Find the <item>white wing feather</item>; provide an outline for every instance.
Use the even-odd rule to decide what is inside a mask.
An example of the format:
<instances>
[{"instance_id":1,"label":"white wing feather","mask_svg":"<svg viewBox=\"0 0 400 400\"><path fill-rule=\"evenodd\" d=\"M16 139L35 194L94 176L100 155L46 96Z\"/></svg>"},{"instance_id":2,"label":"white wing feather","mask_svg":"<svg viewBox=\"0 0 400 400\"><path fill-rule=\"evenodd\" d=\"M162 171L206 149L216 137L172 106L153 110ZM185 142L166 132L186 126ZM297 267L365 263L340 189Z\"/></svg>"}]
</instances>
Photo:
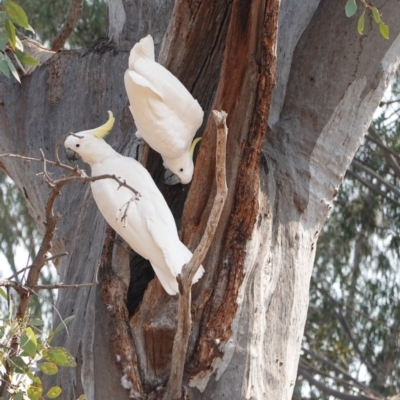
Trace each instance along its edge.
<instances>
[{"instance_id":1,"label":"white wing feather","mask_svg":"<svg viewBox=\"0 0 400 400\"><path fill-rule=\"evenodd\" d=\"M170 210L147 170L134 159L118 155L117 157L105 159L103 162L92 165L92 175L95 176L108 173L113 173L141 194L140 200L132 200L134 196L130 190L124 187L119 187L118 183L113 180L100 180L91 183L94 198L101 212L107 221L119 235L127 241L134 251L150 261L160 281L167 293L173 295L179 291L175 277L180 273L182 268L191 258L192 254L180 240L178 236L174 219ZM203 274L204 270L202 266L192 282L196 282ZM120 220L125 210L127 215L126 223Z\"/></svg>"},{"instance_id":2,"label":"white wing feather","mask_svg":"<svg viewBox=\"0 0 400 400\"><path fill-rule=\"evenodd\" d=\"M124 77L126 89L130 103L130 108L136 124L143 138L157 151L166 158L178 158L185 152L189 150L191 143L196 132L203 122L203 111L199 104L180 81L164 67L154 61L154 46L151 36L147 36L134 46L131 52L129 60L129 68L126 72Z\"/></svg>"}]
</instances>

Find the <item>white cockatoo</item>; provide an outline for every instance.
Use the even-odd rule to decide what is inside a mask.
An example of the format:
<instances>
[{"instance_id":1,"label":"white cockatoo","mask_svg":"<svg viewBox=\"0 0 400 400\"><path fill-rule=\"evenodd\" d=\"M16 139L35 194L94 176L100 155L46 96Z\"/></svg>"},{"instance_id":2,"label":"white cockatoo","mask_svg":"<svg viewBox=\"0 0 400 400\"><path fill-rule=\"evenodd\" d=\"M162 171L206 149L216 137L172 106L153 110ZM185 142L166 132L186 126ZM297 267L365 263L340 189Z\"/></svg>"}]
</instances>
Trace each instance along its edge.
<instances>
[{"instance_id":1,"label":"white cockatoo","mask_svg":"<svg viewBox=\"0 0 400 400\"><path fill-rule=\"evenodd\" d=\"M114 175L120 180L139 192L140 196L136 196L129 188L121 187L119 183L113 179L101 179L90 183L93 196L100 211L111 227L130 245L132 249L144 258L149 260L160 282L168 294L173 295L178 294L178 285L175 277L181 272L183 265L190 261L192 253L179 239L175 222L167 203L148 172L139 162L132 158L123 156L118 153L107 143L103 139L113 127L114 121L113 113L109 110L109 119L107 123L95 129L84 131L68 136L64 143L69 158L76 153L91 167L92 177L108 174ZM197 282L203 274L205 269L201 266L194 278L193 283Z\"/></svg>"},{"instance_id":2,"label":"white cockatoo","mask_svg":"<svg viewBox=\"0 0 400 400\"><path fill-rule=\"evenodd\" d=\"M155 61L153 38L149 35L135 44L130 52L129 67L124 76L125 85L130 104L130 109L138 129L136 136L145 140L153 149L161 154L165 167L175 174L183 184L189 183L193 175L193 156L194 148L199 139L192 140L202 123L204 114L202 108L185 87L171 72Z\"/></svg>"}]
</instances>

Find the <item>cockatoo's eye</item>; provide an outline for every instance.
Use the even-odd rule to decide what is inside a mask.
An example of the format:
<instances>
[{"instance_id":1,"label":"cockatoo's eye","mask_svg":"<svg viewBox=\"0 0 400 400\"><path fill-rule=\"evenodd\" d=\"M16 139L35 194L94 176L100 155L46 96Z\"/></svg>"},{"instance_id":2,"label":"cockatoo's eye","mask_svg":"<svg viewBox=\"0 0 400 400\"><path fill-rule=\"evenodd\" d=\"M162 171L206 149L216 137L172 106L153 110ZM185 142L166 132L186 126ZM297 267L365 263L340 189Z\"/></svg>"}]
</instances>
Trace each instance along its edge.
<instances>
[{"instance_id":1,"label":"cockatoo's eye","mask_svg":"<svg viewBox=\"0 0 400 400\"><path fill-rule=\"evenodd\" d=\"M182 172L185 170L182 168L181 167L179 171Z\"/></svg>"},{"instance_id":2,"label":"cockatoo's eye","mask_svg":"<svg viewBox=\"0 0 400 400\"><path fill-rule=\"evenodd\" d=\"M76 147L80 147L80 144L78 143L77 142Z\"/></svg>"}]
</instances>

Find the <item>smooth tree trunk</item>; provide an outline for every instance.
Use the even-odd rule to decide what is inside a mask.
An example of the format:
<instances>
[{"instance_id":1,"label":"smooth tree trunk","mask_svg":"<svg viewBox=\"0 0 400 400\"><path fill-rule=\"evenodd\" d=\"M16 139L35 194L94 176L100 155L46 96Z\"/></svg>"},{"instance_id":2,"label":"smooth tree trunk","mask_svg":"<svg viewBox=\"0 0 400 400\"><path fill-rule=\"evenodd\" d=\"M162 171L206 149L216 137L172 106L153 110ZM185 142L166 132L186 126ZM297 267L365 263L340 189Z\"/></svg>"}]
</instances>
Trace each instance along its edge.
<instances>
[{"instance_id":1,"label":"smooth tree trunk","mask_svg":"<svg viewBox=\"0 0 400 400\"><path fill-rule=\"evenodd\" d=\"M229 193L216 236L203 264L207 273L193 289L193 325L182 384L189 399L290 399L295 384L301 341L307 312L309 283L319 233L329 214L336 193L398 63L400 52L400 9L395 1L375 2L390 30L390 40L384 40L367 12L365 35L359 36L356 30L357 17L345 18L344 4L328 0L275 0L185 1L109 0L109 39L98 42L92 49L59 52L19 84L1 76L0 153L10 152L37 157L40 147L49 158L61 135L97 126L105 121L109 108L116 114L116 125L107 141L122 153L136 157L135 130L122 80L131 46L150 32L154 38L160 62L177 75L205 109L202 144L197 155L195 174L191 185L170 187L162 183L163 168L160 157L152 151L146 164L173 210L183 241L193 251L201 239L215 195L214 167L215 131L210 114L212 108L228 112L227 179ZM71 400L85 392L87 400L142 398L157 398L168 380L171 352L176 326L177 298L168 296L154 277L148 262L121 249L98 212L87 184L71 183L56 206L62 216L52 253L66 251L70 254L59 262L58 271L63 283L91 283L97 262L101 260L100 283L96 288L60 290L56 306L62 317L77 315L67 331L56 338L55 343L68 348L77 359L77 369L62 369L52 380L63 387L62 399ZM24 163L17 159L0 158L0 165L21 188L41 230L48 191L36 175L43 166Z\"/></svg>"}]
</instances>

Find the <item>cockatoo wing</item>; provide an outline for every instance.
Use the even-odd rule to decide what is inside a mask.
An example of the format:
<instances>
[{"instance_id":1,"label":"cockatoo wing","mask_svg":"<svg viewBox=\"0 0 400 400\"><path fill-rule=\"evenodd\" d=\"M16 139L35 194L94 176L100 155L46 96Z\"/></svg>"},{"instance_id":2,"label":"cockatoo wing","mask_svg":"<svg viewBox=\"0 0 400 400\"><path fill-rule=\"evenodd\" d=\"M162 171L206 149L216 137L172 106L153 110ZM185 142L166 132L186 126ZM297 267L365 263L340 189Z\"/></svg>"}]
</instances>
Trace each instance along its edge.
<instances>
[{"instance_id":1,"label":"cockatoo wing","mask_svg":"<svg viewBox=\"0 0 400 400\"><path fill-rule=\"evenodd\" d=\"M158 223L151 218L147 218L147 225L152 236L155 242L161 249L164 255L167 264L173 275L176 276L180 274L184 265L188 263L191 259L193 254L179 239L172 236L167 236L167 232L161 230ZM201 267L200 277L197 278L194 282L202 276L204 271L203 267ZM176 239L178 239L179 243L177 242Z\"/></svg>"},{"instance_id":2,"label":"cockatoo wing","mask_svg":"<svg viewBox=\"0 0 400 400\"><path fill-rule=\"evenodd\" d=\"M101 164L97 164L92 167L92 176L101 175L111 171L119 178L138 191L141 195L140 200L133 200L134 194L128 189L109 179L96 181L91 184L94 197L100 210L107 221L123 239L127 241L134 251L150 261L162 285L169 294L177 294L176 276L180 273L182 268L192 257L192 253L180 240L178 236L175 222L171 212L164 198L146 169L134 159L127 157L119 156L114 159L106 159ZM200 279L204 271L203 266L195 276L193 283ZM126 221L120 220L125 211L127 215Z\"/></svg>"},{"instance_id":3,"label":"cockatoo wing","mask_svg":"<svg viewBox=\"0 0 400 400\"><path fill-rule=\"evenodd\" d=\"M129 63L130 70L133 69L133 65L137 60L141 58L145 58L150 60L155 61L154 42L150 34L144 38L134 45L130 52ZM132 64L132 68L131 67Z\"/></svg>"},{"instance_id":4,"label":"cockatoo wing","mask_svg":"<svg viewBox=\"0 0 400 400\"><path fill-rule=\"evenodd\" d=\"M201 125L203 120L203 111L198 102L193 97L183 84L168 70L156 62L147 59L141 58L134 63L134 71L144 79L149 87L156 88L154 92L160 96L161 100L169 111L182 120L186 128L184 135L190 146L190 144L196 132ZM186 135L190 132L189 137ZM175 133L180 135L180 132Z\"/></svg>"}]
</instances>

